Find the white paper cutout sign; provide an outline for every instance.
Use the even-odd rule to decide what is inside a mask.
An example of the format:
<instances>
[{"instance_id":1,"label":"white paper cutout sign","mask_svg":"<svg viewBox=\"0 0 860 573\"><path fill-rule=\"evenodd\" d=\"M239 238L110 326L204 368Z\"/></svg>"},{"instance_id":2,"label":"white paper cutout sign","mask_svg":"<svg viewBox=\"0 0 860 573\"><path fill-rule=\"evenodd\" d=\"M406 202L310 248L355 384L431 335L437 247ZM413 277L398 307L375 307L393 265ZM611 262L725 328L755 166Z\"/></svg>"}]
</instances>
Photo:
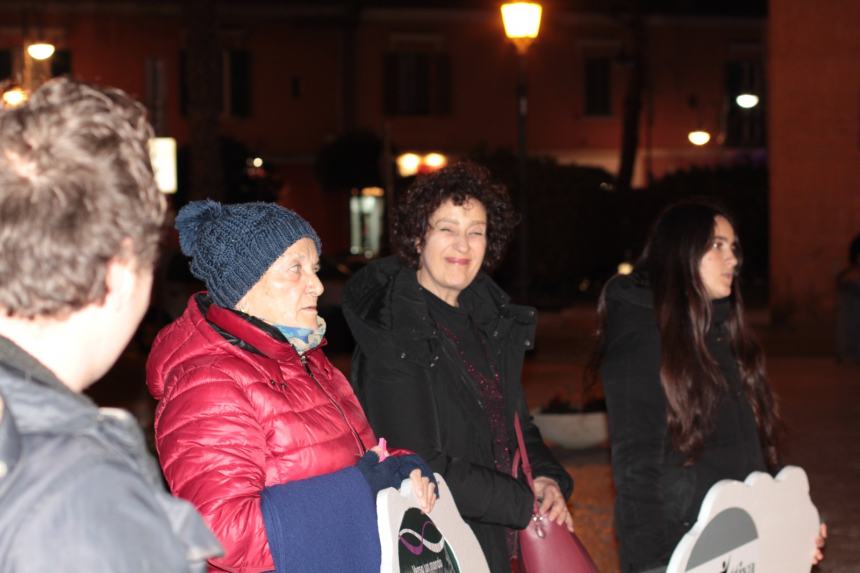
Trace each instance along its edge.
<instances>
[{"instance_id":1,"label":"white paper cutout sign","mask_svg":"<svg viewBox=\"0 0 860 573\"><path fill-rule=\"evenodd\" d=\"M673 554L666 573L809 573L819 527L819 515L809 496L809 486L806 474L802 468L788 465L774 478L763 472L752 472L745 481L723 480L714 484L705 496L696 523L680 541Z\"/></svg>"},{"instance_id":2,"label":"white paper cutout sign","mask_svg":"<svg viewBox=\"0 0 860 573\"><path fill-rule=\"evenodd\" d=\"M434 474L438 485L439 498L430 514L423 514L417 501L412 494L410 479L404 480L399 491L391 488L380 491L377 497L377 509L381 554L381 573L491 573L480 546L470 527L465 523L460 515L448 486L439 474Z\"/></svg>"}]
</instances>

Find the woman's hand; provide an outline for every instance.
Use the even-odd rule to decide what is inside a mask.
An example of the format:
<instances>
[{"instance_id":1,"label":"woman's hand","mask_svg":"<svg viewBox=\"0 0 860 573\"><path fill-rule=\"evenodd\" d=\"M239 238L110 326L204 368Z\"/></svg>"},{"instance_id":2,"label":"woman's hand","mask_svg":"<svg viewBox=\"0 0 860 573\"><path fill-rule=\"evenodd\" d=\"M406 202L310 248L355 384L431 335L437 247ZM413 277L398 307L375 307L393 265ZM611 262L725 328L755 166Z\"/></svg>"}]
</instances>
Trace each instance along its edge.
<instances>
[{"instance_id":1,"label":"woman's hand","mask_svg":"<svg viewBox=\"0 0 860 573\"><path fill-rule=\"evenodd\" d=\"M430 481L429 478L422 475L421 470L416 468L411 471L409 475L413 492L420 505L421 510L425 513L431 513L437 499L435 491L435 484Z\"/></svg>"},{"instance_id":2,"label":"woman's hand","mask_svg":"<svg viewBox=\"0 0 860 573\"><path fill-rule=\"evenodd\" d=\"M819 564L824 558L823 550L826 543L827 533L827 526L823 522L820 526L819 535L815 543L816 547L812 559L812 564L815 565Z\"/></svg>"},{"instance_id":3,"label":"woman's hand","mask_svg":"<svg viewBox=\"0 0 860 573\"><path fill-rule=\"evenodd\" d=\"M573 519L567 507L566 502L556 481L550 478L541 476L534 479L534 484L535 494L540 504L539 511L541 515L546 515L548 519L566 527L570 532L574 532Z\"/></svg>"},{"instance_id":4,"label":"woman's hand","mask_svg":"<svg viewBox=\"0 0 860 573\"><path fill-rule=\"evenodd\" d=\"M383 439L379 444L369 449L365 455L358 461L356 466L363 475L369 486L374 497L382 490L389 487L399 488L402 482L407 476L406 471L411 467L407 477L411 480L411 487L420 508L425 513L431 512L437 499L436 487L432 475L432 471L421 458L414 454L390 456Z\"/></svg>"}]
</instances>

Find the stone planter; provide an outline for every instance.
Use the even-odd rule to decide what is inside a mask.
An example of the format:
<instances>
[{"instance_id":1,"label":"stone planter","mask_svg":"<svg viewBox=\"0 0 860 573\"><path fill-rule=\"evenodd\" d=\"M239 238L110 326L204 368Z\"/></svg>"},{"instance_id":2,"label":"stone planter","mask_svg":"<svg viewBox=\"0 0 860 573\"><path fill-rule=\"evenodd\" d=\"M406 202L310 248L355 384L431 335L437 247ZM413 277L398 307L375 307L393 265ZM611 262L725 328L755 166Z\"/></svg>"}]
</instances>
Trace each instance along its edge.
<instances>
[{"instance_id":1,"label":"stone planter","mask_svg":"<svg viewBox=\"0 0 860 573\"><path fill-rule=\"evenodd\" d=\"M542 414L539 410L532 410L532 416L543 437L549 444L571 449L582 449L604 445L608 444L608 433L607 416L605 411Z\"/></svg>"}]
</instances>

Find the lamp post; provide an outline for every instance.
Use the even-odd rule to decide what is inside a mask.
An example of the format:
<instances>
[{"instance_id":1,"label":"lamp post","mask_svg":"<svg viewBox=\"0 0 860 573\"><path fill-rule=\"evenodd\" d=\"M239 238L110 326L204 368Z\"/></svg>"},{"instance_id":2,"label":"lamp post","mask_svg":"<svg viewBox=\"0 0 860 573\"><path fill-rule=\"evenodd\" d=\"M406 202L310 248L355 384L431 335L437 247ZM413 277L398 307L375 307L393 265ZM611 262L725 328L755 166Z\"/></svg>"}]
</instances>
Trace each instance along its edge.
<instances>
[{"instance_id":1,"label":"lamp post","mask_svg":"<svg viewBox=\"0 0 860 573\"><path fill-rule=\"evenodd\" d=\"M539 33L542 9L541 5L533 2L514 2L501 5L501 13L506 35L516 46L518 67L517 78L517 95L516 104L518 141L517 146L518 170L518 185L516 202L521 218L518 234L516 292L523 299L527 298L528 272L528 201L526 163L527 159L527 119L528 111L526 57L528 49Z\"/></svg>"}]
</instances>

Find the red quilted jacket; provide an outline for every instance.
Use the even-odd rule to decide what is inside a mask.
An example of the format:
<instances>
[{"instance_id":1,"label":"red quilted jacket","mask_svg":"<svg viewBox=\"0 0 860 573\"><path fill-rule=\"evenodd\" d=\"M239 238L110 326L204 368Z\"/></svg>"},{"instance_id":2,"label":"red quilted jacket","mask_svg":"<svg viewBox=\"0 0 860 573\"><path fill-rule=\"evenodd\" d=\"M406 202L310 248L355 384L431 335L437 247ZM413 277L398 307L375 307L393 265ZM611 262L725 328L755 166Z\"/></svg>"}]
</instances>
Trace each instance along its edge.
<instances>
[{"instance_id":1,"label":"red quilted jacket","mask_svg":"<svg viewBox=\"0 0 860 573\"><path fill-rule=\"evenodd\" d=\"M274 570L260 508L260 491L265 487L337 471L352 465L376 441L362 410L345 376L331 364L319 347L301 357L289 343L279 341L262 325L254 324L236 313L209 303L203 294L192 296L184 314L158 334L147 363L147 384L153 396L159 401L155 416L155 433L161 466L173 493L194 503L225 548L225 557L211 561L212 566L229 571L253 573Z\"/></svg>"}]
</instances>

